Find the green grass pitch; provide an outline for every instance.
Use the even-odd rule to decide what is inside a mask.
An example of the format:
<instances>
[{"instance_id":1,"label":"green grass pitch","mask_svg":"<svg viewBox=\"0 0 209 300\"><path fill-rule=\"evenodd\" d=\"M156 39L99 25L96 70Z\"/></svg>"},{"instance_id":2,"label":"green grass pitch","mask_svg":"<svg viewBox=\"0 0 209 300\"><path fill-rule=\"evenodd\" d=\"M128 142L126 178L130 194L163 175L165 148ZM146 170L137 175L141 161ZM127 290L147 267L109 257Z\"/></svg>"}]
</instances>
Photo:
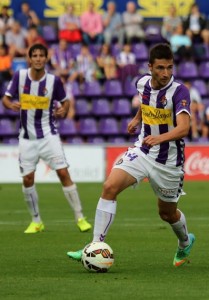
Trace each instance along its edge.
<instances>
[{"instance_id":1,"label":"green grass pitch","mask_svg":"<svg viewBox=\"0 0 209 300\"><path fill-rule=\"evenodd\" d=\"M92 232L80 233L75 224L72 212L65 199L60 184L37 184L40 200L40 209L46 228L45 232L27 236L23 232L31 220L22 196L21 184L0 184L0 299L29 300L37 299L51 300L114 299L121 300L126 299L135 300L168 300L178 299L185 300L200 299L209 300L209 221L209 182L185 182L184 190L188 193L180 199L179 207L186 214L189 231L196 235L196 241L190 257L191 261L188 265L177 269L171 266L177 245L177 241L169 225L160 220L158 214L156 200L149 184L145 182L136 189L129 188L118 196L118 206L117 213L114 223L109 232L106 242L114 249L115 263L107 274L93 274L86 271L81 264L68 259L66 252L70 250L78 250L91 241ZM96 205L101 192L102 184L90 183L79 183L78 186L85 213L89 221L93 223Z\"/></svg>"}]
</instances>

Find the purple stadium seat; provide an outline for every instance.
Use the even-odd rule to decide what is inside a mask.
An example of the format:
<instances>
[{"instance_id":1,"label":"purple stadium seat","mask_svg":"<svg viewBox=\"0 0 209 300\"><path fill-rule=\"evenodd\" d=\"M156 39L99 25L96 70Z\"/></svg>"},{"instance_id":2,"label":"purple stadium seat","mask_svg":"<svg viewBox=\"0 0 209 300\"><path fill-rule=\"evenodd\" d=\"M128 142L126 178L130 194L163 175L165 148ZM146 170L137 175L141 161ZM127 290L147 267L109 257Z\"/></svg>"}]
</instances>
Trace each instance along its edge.
<instances>
[{"instance_id":1,"label":"purple stadium seat","mask_svg":"<svg viewBox=\"0 0 209 300\"><path fill-rule=\"evenodd\" d=\"M126 117L122 119L120 123L120 133L124 135L128 135L127 127L129 122L133 119L130 117L126 118L128 117Z\"/></svg>"},{"instance_id":2,"label":"purple stadium seat","mask_svg":"<svg viewBox=\"0 0 209 300\"><path fill-rule=\"evenodd\" d=\"M3 138L2 141L2 143L10 145L17 145L19 141L18 138L10 138L6 137L8 138Z\"/></svg>"},{"instance_id":3,"label":"purple stadium seat","mask_svg":"<svg viewBox=\"0 0 209 300\"><path fill-rule=\"evenodd\" d=\"M199 66L199 74L200 78L202 78L208 80L209 76L209 61L205 62L201 62Z\"/></svg>"},{"instance_id":4,"label":"purple stadium seat","mask_svg":"<svg viewBox=\"0 0 209 300\"><path fill-rule=\"evenodd\" d=\"M111 111L110 102L109 103L108 99L104 98L100 98L100 99L93 100L92 107L92 114L96 116L106 116L111 115Z\"/></svg>"},{"instance_id":5,"label":"purple stadium seat","mask_svg":"<svg viewBox=\"0 0 209 300\"><path fill-rule=\"evenodd\" d=\"M86 82L84 83L84 87L83 94L86 96L97 96L101 95L101 87L99 82L97 81L93 81L91 82Z\"/></svg>"},{"instance_id":6,"label":"purple stadium seat","mask_svg":"<svg viewBox=\"0 0 209 300\"><path fill-rule=\"evenodd\" d=\"M84 142L82 138L78 136L73 137L67 138L65 142L71 144L83 144Z\"/></svg>"},{"instance_id":7,"label":"purple stadium seat","mask_svg":"<svg viewBox=\"0 0 209 300\"><path fill-rule=\"evenodd\" d=\"M99 122L99 133L103 135L118 135L119 133L118 127L118 123L116 119L114 118L104 118L106 119L101 119Z\"/></svg>"},{"instance_id":8,"label":"purple stadium seat","mask_svg":"<svg viewBox=\"0 0 209 300\"><path fill-rule=\"evenodd\" d=\"M50 25L43 25L42 28L42 34L45 41L49 43L55 43L58 39L57 33L54 26Z\"/></svg>"},{"instance_id":9,"label":"purple stadium seat","mask_svg":"<svg viewBox=\"0 0 209 300\"><path fill-rule=\"evenodd\" d=\"M145 29L145 33L146 39L148 42L155 43L161 42L165 39L162 38L161 31L161 26L153 24L149 24Z\"/></svg>"},{"instance_id":10,"label":"purple stadium seat","mask_svg":"<svg viewBox=\"0 0 209 300\"><path fill-rule=\"evenodd\" d=\"M76 58L79 53L80 55L81 45L80 43L73 43L69 45L69 49L73 58Z\"/></svg>"},{"instance_id":11,"label":"purple stadium seat","mask_svg":"<svg viewBox=\"0 0 209 300\"><path fill-rule=\"evenodd\" d=\"M120 81L122 85L122 86L124 90L126 80L131 80L137 76L138 76L138 65L136 64L128 64L124 66L120 68L119 67L118 74L118 78Z\"/></svg>"},{"instance_id":12,"label":"purple stadium seat","mask_svg":"<svg viewBox=\"0 0 209 300\"><path fill-rule=\"evenodd\" d=\"M209 98L205 98L203 99L203 103L205 107L205 108L209 107Z\"/></svg>"},{"instance_id":13,"label":"purple stadium seat","mask_svg":"<svg viewBox=\"0 0 209 300\"><path fill-rule=\"evenodd\" d=\"M145 43L137 43L132 45L132 52L135 54L137 61L145 61L143 60L147 61L148 59L148 51L147 47Z\"/></svg>"},{"instance_id":14,"label":"purple stadium seat","mask_svg":"<svg viewBox=\"0 0 209 300\"><path fill-rule=\"evenodd\" d=\"M131 113L131 101L126 98L122 98L118 99L115 99L113 100L112 109L114 115L119 116L124 116L128 115L128 117Z\"/></svg>"},{"instance_id":15,"label":"purple stadium seat","mask_svg":"<svg viewBox=\"0 0 209 300\"><path fill-rule=\"evenodd\" d=\"M77 81L73 81L72 83L66 83L72 85L71 89L72 87L72 94L75 96L80 96L82 94L78 83Z\"/></svg>"},{"instance_id":16,"label":"purple stadium seat","mask_svg":"<svg viewBox=\"0 0 209 300\"><path fill-rule=\"evenodd\" d=\"M135 80L131 80L127 79L125 82L124 87L124 94L127 96L133 97L136 93L137 95L137 90L135 86Z\"/></svg>"},{"instance_id":17,"label":"purple stadium seat","mask_svg":"<svg viewBox=\"0 0 209 300\"><path fill-rule=\"evenodd\" d=\"M2 101L0 101L0 116L5 116L5 108L2 103Z\"/></svg>"},{"instance_id":18,"label":"purple stadium seat","mask_svg":"<svg viewBox=\"0 0 209 300\"><path fill-rule=\"evenodd\" d=\"M60 135L68 136L69 135L76 135L77 133L77 131L75 123L72 119L61 119L59 122L59 131Z\"/></svg>"},{"instance_id":19,"label":"purple stadium seat","mask_svg":"<svg viewBox=\"0 0 209 300\"><path fill-rule=\"evenodd\" d=\"M89 47L90 52L95 59L99 54L101 49L101 45L99 44L90 44Z\"/></svg>"},{"instance_id":20,"label":"purple stadium seat","mask_svg":"<svg viewBox=\"0 0 209 300\"><path fill-rule=\"evenodd\" d=\"M85 135L89 136L87 135L97 135L98 133L97 123L95 119L93 118L83 118L85 119L81 119L80 122L79 128L79 132L81 135Z\"/></svg>"},{"instance_id":21,"label":"purple stadium seat","mask_svg":"<svg viewBox=\"0 0 209 300\"><path fill-rule=\"evenodd\" d=\"M108 138L107 142L109 143L118 144L125 144L126 143L126 139L123 137L117 136L119 137L112 137Z\"/></svg>"},{"instance_id":22,"label":"purple stadium seat","mask_svg":"<svg viewBox=\"0 0 209 300\"><path fill-rule=\"evenodd\" d=\"M120 52L122 51L122 47L118 44L112 44L111 47L111 54L115 57L117 57Z\"/></svg>"},{"instance_id":23,"label":"purple stadium seat","mask_svg":"<svg viewBox=\"0 0 209 300\"><path fill-rule=\"evenodd\" d=\"M138 135L132 135L128 138L128 142L133 144L137 141L138 137Z\"/></svg>"},{"instance_id":24,"label":"purple stadium seat","mask_svg":"<svg viewBox=\"0 0 209 300\"><path fill-rule=\"evenodd\" d=\"M18 134L16 130L14 122L9 119L1 119L0 122L0 136L5 137L13 136Z\"/></svg>"},{"instance_id":25,"label":"purple stadium seat","mask_svg":"<svg viewBox=\"0 0 209 300\"><path fill-rule=\"evenodd\" d=\"M104 87L104 94L107 96L121 96L122 94L122 86L120 81L118 80L107 80L106 82L105 80Z\"/></svg>"},{"instance_id":26,"label":"purple stadium seat","mask_svg":"<svg viewBox=\"0 0 209 300\"><path fill-rule=\"evenodd\" d=\"M192 87L193 85L199 92L202 97L206 97L208 94L208 89L205 81L201 79L196 79L198 80L194 80L192 83Z\"/></svg>"},{"instance_id":27,"label":"purple stadium seat","mask_svg":"<svg viewBox=\"0 0 209 300\"><path fill-rule=\"evenodd\" d=\"M102 137L88 137L87 139L87 143L96 144L101 144L105 143L105 139Z\"/></svg>"},{"instance_id":28,"label":"purple stadium seat","mask_svg":"<svg viewBox=\"0 0 209 300\"><path fill-rule=\"evenodd\" d=\"M88 100L87 100L84 98L79 98L75 100L75 106L76 116L88 116L90 111L89 106Z\"/></svg>"},{"instance_id":29,"label":"purple stadium seat","mask_svg":"<svg viewBox=\"0 0 209 300\"><path fill-rule=\"evenodd\" d=\"M185 62L180 62L177 69L177 75L179 78L188 79L194 79L198 77L198 70L197 66L195 62L187 61L183 61Z\"/></svg>"},{"instance_id":30,"label":"purple stadium seat","mask_svg":"<svg viewBox=\"0 0 209 300\"><path fill-rule=\"evenodd\" d=\"M10 116L19 117L20 116L20 112L17 111L17 112L10 109L5 108L5 114L6 116Z\"/></svg>"}]
</instances>

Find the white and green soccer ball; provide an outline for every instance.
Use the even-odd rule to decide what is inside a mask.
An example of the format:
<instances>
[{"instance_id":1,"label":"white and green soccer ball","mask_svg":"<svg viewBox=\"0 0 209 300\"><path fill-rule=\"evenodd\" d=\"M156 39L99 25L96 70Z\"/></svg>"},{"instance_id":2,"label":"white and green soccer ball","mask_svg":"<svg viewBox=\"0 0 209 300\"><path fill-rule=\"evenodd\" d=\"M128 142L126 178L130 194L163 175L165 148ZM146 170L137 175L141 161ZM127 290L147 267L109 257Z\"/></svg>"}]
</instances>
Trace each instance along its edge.
<instances>
[{"instance_id":1,"label":"white and green soccer ball","mask_svg":"<svg viewBox=\"0 0 209 300\"><path fill-rule=\"evenodd\" d=\"M106 243L102 242L93 242L87 245L86 245L82 252L82 258L81 260L83 265L85 269L91 272L102 273L104 273L108 271L113 264L114 262L114 256L112 248Z\"/></svg>"}]
</instances>

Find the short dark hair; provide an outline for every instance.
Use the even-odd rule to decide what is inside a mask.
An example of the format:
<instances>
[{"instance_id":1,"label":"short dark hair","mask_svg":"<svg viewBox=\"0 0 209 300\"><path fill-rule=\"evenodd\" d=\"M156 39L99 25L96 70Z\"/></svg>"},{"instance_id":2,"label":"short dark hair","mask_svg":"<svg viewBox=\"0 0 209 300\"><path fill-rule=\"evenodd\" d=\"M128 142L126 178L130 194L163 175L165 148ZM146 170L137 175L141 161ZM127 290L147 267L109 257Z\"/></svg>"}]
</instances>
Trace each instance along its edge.
<instances>
[{"instance_id":1,"label":"short dark hair","mask_svg":"<svg viewBox=\"0 0 209 300\"><path fill-rule=\"evenodd\" d=\"M33 44L35 45L31 46L28 52L29 57L31 58L34 51L38 49L44 52L45 56L48 57L48 51L47 46L46 48L43 44L37 43L38 44Z\"/></svg>"},{"instance_id":2,"label":"short dark hair","mask_svg":"<svg viewBox=\"0 0 209 300\"><path fill-rule=\"evenodd\" d=\"M164 43L154 45L150 50L149 57L149 63L152 64L154 63L155 59L165 59L169 60L174 59L173 53L169 45L170 44Z\"/></svg>"}]
</instances>

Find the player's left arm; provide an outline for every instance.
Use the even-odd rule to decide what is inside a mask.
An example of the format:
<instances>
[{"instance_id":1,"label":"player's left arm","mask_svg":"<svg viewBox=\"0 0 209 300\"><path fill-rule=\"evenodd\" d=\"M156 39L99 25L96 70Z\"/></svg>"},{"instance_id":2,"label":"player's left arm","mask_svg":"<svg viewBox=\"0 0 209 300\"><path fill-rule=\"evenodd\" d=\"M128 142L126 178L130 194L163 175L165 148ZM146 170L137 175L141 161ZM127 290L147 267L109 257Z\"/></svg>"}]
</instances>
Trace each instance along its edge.
<instances>
[{"instance_id":1,"label":"player's left arm","mask_svg":"<svg viewBox=\"0 0 209 300\"><path fill-rule=\"evenodd\" d=\"M63 83L62 83L60 78L56 76L55 78L54 89L54 100L55 98L57 102L57 106L54 111L54 116L57 118L64 118L67 116L69 109L69 99L67 99L66 94Z\"/></svg>"}]
</instances>

